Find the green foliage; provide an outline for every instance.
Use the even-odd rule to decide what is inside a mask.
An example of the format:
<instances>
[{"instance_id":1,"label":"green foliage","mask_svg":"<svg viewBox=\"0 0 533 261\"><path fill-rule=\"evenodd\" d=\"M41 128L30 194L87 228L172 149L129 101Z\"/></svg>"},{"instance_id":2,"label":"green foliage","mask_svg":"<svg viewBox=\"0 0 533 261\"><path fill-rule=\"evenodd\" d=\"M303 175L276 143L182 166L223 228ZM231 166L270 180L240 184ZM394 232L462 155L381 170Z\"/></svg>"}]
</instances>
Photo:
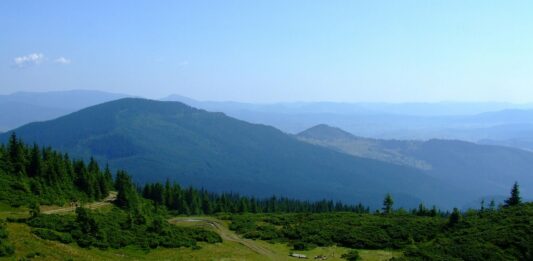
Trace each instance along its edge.
<instances>
[{"instance_id":1,"label":"green foliage","mask_svg":"<svg viewBox=\"0 0 533 261\"><path fill-rule=\"evenodd\" d=\"M449 215L448 224L450 226L454 226L460 222L462 217L461 214L457 208L454 208L450 216Z\"/></svg>"},{"instance_id":2,"label":"green foliage","mask_svg":"<svg viewBox=\"0 0 533 261\"><path fill-rule=\"evenodd\" d=\"M14 206L37 204L63 204L74 201L88 201L99 200L107 196L112 185L108 173L103 173L93 159L87 166L83 161L70 159L68 155L59 153L49 148L41 148L37 145L27 146L12 133L7 147L0 146L0 186L5 189L0 191L0 201L5 201Z\"/></svg>"},{"instance_id":3,"label":"green foliage","mask_svg":"<svg viewBox=\"0 0 533 261\"><path fill-rule=\"evenodd\" d=\"M0 146L0 185L7 190L0 191L0 200L6 200L12 205L29 205L30 218L21 219L20 222L25 222L33 228L32 233L40 238L67 243L76 242L80 247L119 248L132 245L143 248L170 247L193 247L198 242L216 243L223 240L214 232L196 228L182 228L170 225L166 220L165 211L159 207L159 203L154 204L140 197L129 175L123 171L118 171L114 183L112 175L108 167L101 171L96 161L92 157L87 165L81 160L71 161L68 156L55 152L48 148L42 150L36 145L30 148L12 135L7 148ZM116 207L107 212L96 212L80 207L76 208L75 216L69 215L44 215L40 213L39 203L49 204L54 203L60 204L70 201L87 201L100 200L108 195L113 186L117 191ZM5 241L7 234L0 225L0 255L8 255L14 251ZM184 197L190 200L195 198L192 188ZM199 203L191 208L198 214ZM171 197L167 195L166 200L170 202Z\"/></svg>"},{"instance_id":4,"label":"green foliage","mask_svg":"<svg viewBox=\"0 0 533 261\"><path fill-rule=\"evenodd\" d=\"M403 251L405 256L402 260L533 260L533 203L524 203L517 206L492 210L476 211L469 211L461 215L457 209L446 217L438 215L432 217L396 212L390 215L372 214L333 213L267 214L236 214L226 217L231 221L230 228L246 238L288 243L296 250L303 250L319 246L330 246L335 245L355 249L397 249Z\"/></svg>"},{"instance_id":5,"label":"green foliage","mask_svg":"<svg viewBox=\"0 0 533 261\"><path fill-rule=\"evenodd\" d=\"M360 260L360 256L358 251L356 250L350 250L349 252L342 255L341 257L349 261L355 261Z\"/></svg>"},{"instance_id":6,"label":"green foliage","mask_svg":"<svg viewBox=\"0 0 533 261\"><path fill-rule=\"evenodd\" d=\"M392 213L393 209L392 209L394 202L392 197L390 193L388 193L385 198L383 202L383 210L384 214L388 214Z\"/></svg>"},{"instance_id":7,"label":"green foliage","mask_svg":"<svg viewBox=\"0 0 533 261\"><path fill-rule=\"evenodd\" d=\"M39 237L43 239L55 241L58 241L62 243L68 244L73 242L72 236L71 235L67 233L63 233L51 230L50 229L36 228L37 229L32 229L32 233Z\"/></svg>"},{"instance_id":8,"label":"green foliage","mask_svg":"<svg viewBox=\"0 0 533 261\"><path fill-rule=\"evenodd\" d=\"M295 247L300 246L308 247L337 245L350 248L379 249L390 248L399 249L415 242L421 242L435 238L441 228L446 223L443 218L418 217L407 214L403 215L392 214L387 216L366 214L342 213L303 213L301 214L292 214L234 215L230 217L232 222L230 228L247 238L267 240L273 242L287 242Z\"/></svg>"},{"instance_id":9,"label":"green foliage","mask_svg":"<svg viewBox=\"0 0 533 261\"><path fill-rule=\"evenodd\" d=\"M8 236L8 234L6 230L5 229L5 225L3 221L0 221L0 257L5 256L9 256L13 254L14 252L14 248L11 244L7 242Z\"/></svg>"},{"instance_id":10,"label":"green foliage","mask_svg":"<svg viewBox=\"0 0 533 261\"><path fill-rule=\"evenodd\" d=\"M450 229L444 229L436 240L422 244L406 253L408 257L414 259L427 260L427 257L443 257L440 259L485 260L533 260L533 223L531 222L533 215L533 203L522 204L522 205L510 208L503 208L499 210L487 212L482 215L473 214L464 216L462 222Z\"/></svg>"},{"instance_id":11,"label":"green foliage","mask_svg":"<svg viewBox=\"0 0 533 261\"><path fill-rule=\"evenodd\" d=\"M126 172L122 171L118 171L115 182L115 187L118 193L117 198L115 204L120 207L128 209L135 209L139 207L139 203L138 194L132 181L130 176Z\"/></svg>"},{"instance_id":12,"label":"green foliage","mask_svg":"<svg viewBox=\"0 0 533 261\"><path fill-rule=\"evenodd\" d=\"M291 199L284 197L272 197L261 199L253 197L242 196L238 194L230 193L210 193L203 189L198 190L191 187L183 189L176 183L172 184L167 180L166 184L156 183L147 183L142 190L142 196L147 199L151 200L156 206L163 206L177 214L192 215L209 215L222 212L231 213L299 213L346 212L367 213L370 209L361 204L355 205L344 204L341 202L334 202L330 200L324 200L312 202ZM122 185L116 185L119 194L117 201L119 206L122 206L127 200L122 199L121 192ZM125 179L123 183L131 184L131 181ZM117 182L122 179L118 173L117 176Z\"/></svg>"},{"instance_id":13,"label":"green foliage","mask_svg":"<svg viewBox=\"0 0 533 261\"><path fill-rule=\"evenodd\" d=\"M195 246L197 242L217 243L222 241L219 235L214 232L198 228L190 228L178 227L171 225L161 216L156 213L150 216L143 217L144 222L138 222L138 218L134 217L135 214L131 213L119 208L114 208L110 211L102 212L96 212L83 208L76 209L76 217L61 215L41 215L27 222L31 226L36 228L32 232L43 239L59 241L65 243L73 241L82 247L115 248L120 248L132 245L143 248L148 248L167 247L171 248Z\"/></svg>"},{"instance_id":14,"label":"green foliage","mask_svg":"<svg viewBox=\"0 0 533 261\"><path fill-rule=\"evenodd\" d=\"M515 182L512 188L511 192L511 196L506 200L505 201L505 206L515 206L520 204L521 203L521 199L520 195L519 186L517 182Z\"/></svg>"}]
</instances>

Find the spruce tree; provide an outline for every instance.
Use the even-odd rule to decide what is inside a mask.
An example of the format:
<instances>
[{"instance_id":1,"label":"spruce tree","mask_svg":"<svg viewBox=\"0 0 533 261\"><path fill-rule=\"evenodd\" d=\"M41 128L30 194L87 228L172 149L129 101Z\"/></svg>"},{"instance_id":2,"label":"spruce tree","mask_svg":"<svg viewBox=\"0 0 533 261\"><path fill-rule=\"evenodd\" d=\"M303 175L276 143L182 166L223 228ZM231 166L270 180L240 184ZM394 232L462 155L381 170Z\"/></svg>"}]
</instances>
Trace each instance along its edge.
<instances>
[{"instance_id":1,"label":"spruce tree","mask_svg":"<svg viewBox=\"0 0 533 261\"><path fill-rule=\"evenodd\" d=\"M519 186L517 182L515 182L512 188L511 192L511 196L506 200L505 201L505 205L506 207L519 205L521 203L521 199L520 195Z\"/></svg>"},{"instance_id":2,"label":"spruce tree","mask_svg":"<svg viewBox=\"0 0 533 261\"><path fill-rule=\"evenodd\" d=\"M383 210L385 214L389 214L392 213L392 209L393 205L394 202L392 197L390 193L388 193L385 198L383 202Z\"/></svg>"},{"instance_id":3,"label":"spruce tree","mask_svg":"<svg viewBox=\"0 0 533 261\"><path fill-rule=\"evenodd\" d=\"M461 215L458 209L456 208L455 207L449 217L448 225L451 226L453 226L457 224L461 221Z\"/></svg>"}]
</instances>

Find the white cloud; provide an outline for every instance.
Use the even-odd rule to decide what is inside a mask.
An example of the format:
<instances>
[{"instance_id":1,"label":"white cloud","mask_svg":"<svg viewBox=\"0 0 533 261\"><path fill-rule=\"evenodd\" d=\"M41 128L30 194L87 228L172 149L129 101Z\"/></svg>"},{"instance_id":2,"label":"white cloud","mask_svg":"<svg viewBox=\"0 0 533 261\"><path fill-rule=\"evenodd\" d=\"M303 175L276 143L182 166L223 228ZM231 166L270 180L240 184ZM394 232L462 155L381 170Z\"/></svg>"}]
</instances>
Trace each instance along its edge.
<instances>
[{"instance_id":1,"label":"white cloud","mask_svg":"<svg viewBox=\"0 0 533 261\"><path fill-rule=\"evenodd\" d=\"M55 58L54 63L65 64L70 64L71 62L71 60L64 57L60 57L56 59Z\"/></svg>"},{"instance_id":2,"label":"white cloud","mask_svg":"<svg viewBox=\"0 0 533 261\"><path fill-rule=\"evenodd\" d=\"M43 62L44 60L45 59L43 54L41 53L33 53L27 55L14 58L14 63L19 67L25 67L39 64Z\"/></svg>"}]
</instances>

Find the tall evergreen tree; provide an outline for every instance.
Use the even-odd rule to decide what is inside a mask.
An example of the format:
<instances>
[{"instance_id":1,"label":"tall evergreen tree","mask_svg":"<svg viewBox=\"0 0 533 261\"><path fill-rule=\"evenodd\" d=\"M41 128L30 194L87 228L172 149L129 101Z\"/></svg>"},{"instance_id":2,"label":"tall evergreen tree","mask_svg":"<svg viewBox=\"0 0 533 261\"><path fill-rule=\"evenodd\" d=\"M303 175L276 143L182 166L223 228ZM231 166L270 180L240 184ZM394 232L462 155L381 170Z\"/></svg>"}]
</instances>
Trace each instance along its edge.
<instances>
[{"instance_id":1,"label":"tall evergreen tree","mask_svg":"<svg viewBox=\"0 0 533 261\"><path fill-rule=\"evenodd\" d=\"M29 177L37 177L41 176L42 168L42 160L41 153L39 148L35 143L31 151L30 159L30 163L28 167L27 173Z\"/></svg>"},{"instance_id":2,"label":"tall evergreen tree","mask_svg":"<svg viewBox=\"0 0 533 261\"><path fill-rule=\"evenodd\" d=\"M8 144L8 153L13 173L17 175L21 175L25 174L25 168L26 160L24 150L24 146L21 141L17 138L16 134L13 132L10 137Z\"/></svg>"},{"instance_id":3,"label":"tall evergreen tree","mask_svg":"<svg viewBox=\"0 0 533 261\"><path fill-rule=\"evenodd\" d=\"M139 207L139 202L136 190L134 186L130 176L126 172L122 171L118 171L116 176L115 187L118 193L117 195L116 204L121 207L129 209L135 209Z\"/></svg>"},{"instance_id":4,"label":"tall evergreen tree","mask_svg":"<svg viewBox=\"0 0 533 261\"><path fill-rule=\"evenodd\" d=\"M389 214L392 213L393 207L394 202L392 197L390 193L388 193L385 198L383 202L383 211L385 214Z\"/></svg>"},{"instance_id":5,"label":"tall evergreen tree","mask_svg":"<svg viewBox=\"0 0 533 261\"><path fill-rule=\"evenodd\" d=\"M509 207L510 206L515 206L520 204L521 203L521 199L520 195L519 186L517 182L515 182L512 188L511 192L511 196L506 200L505 201L505 206Z\"/></svg>"}]
</instances>

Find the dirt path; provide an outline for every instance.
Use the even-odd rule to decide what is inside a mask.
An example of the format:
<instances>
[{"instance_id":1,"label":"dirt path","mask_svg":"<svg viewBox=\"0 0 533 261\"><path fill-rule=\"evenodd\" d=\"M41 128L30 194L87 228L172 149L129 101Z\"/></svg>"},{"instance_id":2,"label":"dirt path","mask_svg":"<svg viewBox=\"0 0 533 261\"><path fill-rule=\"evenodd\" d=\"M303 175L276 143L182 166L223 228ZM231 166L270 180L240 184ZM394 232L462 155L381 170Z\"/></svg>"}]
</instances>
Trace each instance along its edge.
<instances>
[{"instance_id":1,"label":"dirt path","mask_svg":"<svg viewBox=\"0 0 533 261\"><path fill-rule=\"evenodd\" d=\"M111 205L114 200L115 200L117 196L117 192L110 192L108 196L101 201L97 202L90 203L82 205L83 207L91 209L95 209L110 205ZM50 209L41 209L41 213L44 214L56 214L75 211L76 207L77 206L71 206L67 207L62 207Z\"/></svg>"},{"instance_id":2,"label":"dirt path","mask_svg":"<svg viewBox=\"0 0 533 261\"><path fill-rule=\"evenodd\" d=\"M273 251L259 245L252 240L242 238L232 231L227 228L223 225L218 220L205 218L179 217L168 220L174 224L182 222L198 222L206 224L212 227L222 238L224 240L238 243L262 256L266 257L272 260L278 260L279 256Z\"/></svg>"}]
</instances>

